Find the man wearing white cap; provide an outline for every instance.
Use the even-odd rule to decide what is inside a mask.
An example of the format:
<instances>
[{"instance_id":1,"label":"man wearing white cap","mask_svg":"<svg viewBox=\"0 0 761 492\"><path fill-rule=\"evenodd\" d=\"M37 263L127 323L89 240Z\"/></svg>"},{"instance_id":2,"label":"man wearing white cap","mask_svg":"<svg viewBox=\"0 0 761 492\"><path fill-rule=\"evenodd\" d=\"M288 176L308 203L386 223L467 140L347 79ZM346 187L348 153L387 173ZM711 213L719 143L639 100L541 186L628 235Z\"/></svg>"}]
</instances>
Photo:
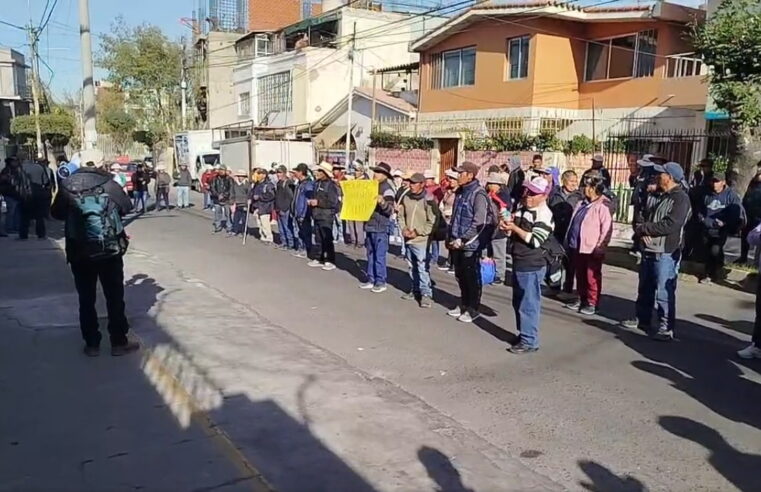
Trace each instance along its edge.
<instances>
[{"instance_id":1,"label":"man wearing white cap","mask_svg":"<svg viewBox=\"0 0 761 492\"><path fill-rule=\"evenodd\" d=\"M171 176L166 171L166 167L160 164L156 169L156 183L155 187L156 203L156 210L159 211L162 209L161 204L163 200L165 209L169 211L170 207L169 200L169 188L171 184Z\"/></svg>"},{"instance_id":2,"label":"man wearing white cap","mask_svg":"<svg viewBox=\"0 0 761 492\"><path fill-rule=\"evenodd\" d=\"M552 235L554 224L552 213L546 202L550 184L544 177L536 176L523 183L523 196L515 214L507 220L501 220L499 228L511 236L513 303L520 340L508 350L515 354L523 354L537 351L539 347L538 331L540 322L541 302L541 284L545 276L547 266L543 246Z\"/></svg>"}]
</instances>

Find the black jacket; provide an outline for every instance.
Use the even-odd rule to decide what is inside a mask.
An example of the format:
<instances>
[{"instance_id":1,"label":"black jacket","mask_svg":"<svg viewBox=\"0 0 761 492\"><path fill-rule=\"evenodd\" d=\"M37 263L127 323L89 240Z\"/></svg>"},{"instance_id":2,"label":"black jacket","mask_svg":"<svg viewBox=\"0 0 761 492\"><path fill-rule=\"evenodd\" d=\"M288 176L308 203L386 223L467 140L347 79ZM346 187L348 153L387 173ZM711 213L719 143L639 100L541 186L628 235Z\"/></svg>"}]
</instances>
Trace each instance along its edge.
<instances>
[{"instance_id":1,"label":"black jacket","mask_svg":"<svg viewBox=\"0 0 761 492\"><path fill-rule=\"evenodd\" d=\"M148 186L151 180L150 173L144 170L138 170L133 173L132 178L133 187L134 191L143 192L148 191Z\"/></svg>"},{"instance_id":2,"label":"black jacket","mask_svg":"<svg viewBox=\"0 0 761 492\"><path fill-rule=\"evenodd\" d=\"M55 178L51 169L45 164L41 164L37 162L26 162L22 165L22 169L29 179L33 197L50 197L55 187Z\"/></svg>"},{"instance_id":3,"label":"black jacket","mask_svg":"<svg viewBox=\"0 0 761 492\"><path fill-rule=\"evenodd\" d=\"M555 186L548 199L548 205L552 213L555 224L554 233L555 237L562 243L565 241L565 236L571 221L575 207L583 198L581 191L577 190L569 193L564 190L562 186Z\"/></svg>"},{"instance_id":4,"label":"black jacket","mask_svg":"<svg viewBox=\"0 0 761 492\"><path fill-rule=\"evenodd\" d=\"M286 212L290 211L292 203L294 199L294 192L295 186L293 182L287 179L277 181L276 187L274 208L277 212Z\"/></svg>"},{"instance_id":5,"label":"black jacket","mask_svg":"<svg viewBox=\"0 0 761 492\"><path fill-rule=\"evenodd\" d=\"M93 189L100 186L108 195L112 205L117 208L119 214L123 216L132 210L132 204L130 199L119 184L114 181L110 173L93 168L81 168L68 178L61 182L61 190L56 196L51 208L51 216L58 220L68 220L70 208L76 193ZM78 261L83 253L69 238L67 233L66 242L66 255L69 262ZM125 237L125 252L126 250L126 235Z\"/></svg>"},{"instance_id":6,"label":"black jacket","mask_svg":"<svg viewBox=\"0 0 761 492\"><path fill-rule=\"evenodd\" d=\"M368 232L387 232L389 229L390 216L394 214L395 196L395 191L392 185L387 180L379 184L379 193L384 199L383 203L377 204L369 220L365 224L365 230Z\"/></svg>"},{"instance_id":7,"label":"black jacket","mask_svg":"<svg viewBox=\"0 0 761 492\"><path fill-rule=\"evenodd\" d=\"M313 199L317 200L317 205L312 208L312 216L315 223L322 226L332 226L338 209L339 201L339 195L338 186L330 179L316 181L314 185L314 190Z\"/></svg>"},{"instance_id":8,"label":"black jacket","mask_svg":"<svg viewBox=\"0 0 761 492\"><path fill-rule=\"evenodd\" d=\"M654 206L648 208L644 223L637 225L635 231L640 238L646 236L650 238L650 242L646 243L641 239L643 252L671 254L682 248L683 229L691 213L690 199L683 187L678 185L670 191L661 194Z\"/></svg>"},{"instance_id":9,"label":"black jacket","mask_svg":"<svg viewBox=\"0 0 761 492\"><path fill-rule=\"evenodd\" d=\"M250 191L250 195L252 206L258 215L265 215L269 214L273 211L275 199L275 185L267 177L265 179L256 183Z\"/></svg>"},{"instance_id":10,"label":"black jacket","mask_svg":"<svg viewBox=\"0 0 761 492\"><path fill-rule=\"evenodd\" d=\"M224 175L218 175L213 178L210 187L210 193L214 204L229 204L232 192L233 181L231 177Z\"/></svg>"}]
</instances>

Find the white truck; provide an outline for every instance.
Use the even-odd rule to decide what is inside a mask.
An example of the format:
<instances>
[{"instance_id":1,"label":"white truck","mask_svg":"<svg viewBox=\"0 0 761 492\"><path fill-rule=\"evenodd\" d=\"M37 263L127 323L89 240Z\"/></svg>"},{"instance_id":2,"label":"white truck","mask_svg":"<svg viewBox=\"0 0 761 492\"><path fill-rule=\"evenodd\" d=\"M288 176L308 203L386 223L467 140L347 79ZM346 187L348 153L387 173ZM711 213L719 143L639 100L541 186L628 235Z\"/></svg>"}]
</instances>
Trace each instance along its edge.
<instances>
[{"instance_id":1,"label":"white truck","mask_svg":"<svg viewBox=\"0 0 761 492\"><path fill-rule=\"evenodd\" d=\"M180 164L187 165L192 177L194 190L198 188L199 181L206 165L214 166L220 162L220 152L212 148L212 130L193 130L175 134L174 139L174 144L176 164L175 172L178 172Z\"/></svg>"}]
</instances>

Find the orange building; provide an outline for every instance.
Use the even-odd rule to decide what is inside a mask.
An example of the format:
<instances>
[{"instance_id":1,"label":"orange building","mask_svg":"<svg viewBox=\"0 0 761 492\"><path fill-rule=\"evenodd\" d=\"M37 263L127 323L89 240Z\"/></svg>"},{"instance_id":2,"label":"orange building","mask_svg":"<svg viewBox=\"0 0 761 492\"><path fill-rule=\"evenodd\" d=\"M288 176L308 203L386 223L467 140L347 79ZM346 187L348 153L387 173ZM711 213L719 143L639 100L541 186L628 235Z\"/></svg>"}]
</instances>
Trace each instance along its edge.
<instances>
[{"instance_id":1,"label":"orange building","mask_svg":"<svg viewBox=\"0 0 761 492\"><path fill-rule=\"evenodd\" d=\"M528 131L538 131L555 122L568 122L561 125L568 135L582 133L600 135L625 121L660 129L704 127L703 112L705 108L707 89L704 65L693 57L688 37L690 23L704 19L704 11L664 2L647 5L578 8L544 1L518 4L493 3L477 6L428 33L411 45L421 56L420 81L420 121L456 119L523 118Z\"/></svg>"},{"instance_id":2,"label":"orange building","mask_svg":"<svg viewBox=\"0 0 761 492\"><path fill-rule=\"evenodd\" d=\"M277 31L287 26L306 18L320 14L322 11L321 1L309 0L249 0L248 10L249 20L249 30L254 31Z\"/></svg>"}]
</instances>

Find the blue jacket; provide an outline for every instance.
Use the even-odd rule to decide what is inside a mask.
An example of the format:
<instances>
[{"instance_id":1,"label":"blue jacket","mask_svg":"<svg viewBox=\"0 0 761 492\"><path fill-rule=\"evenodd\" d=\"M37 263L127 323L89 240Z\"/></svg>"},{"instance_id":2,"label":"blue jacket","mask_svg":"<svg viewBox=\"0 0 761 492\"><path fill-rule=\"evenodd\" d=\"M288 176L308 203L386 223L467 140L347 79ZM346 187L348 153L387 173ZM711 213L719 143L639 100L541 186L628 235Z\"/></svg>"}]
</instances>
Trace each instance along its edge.
<instances>
[{"instance_id":1,"label":"blue jacket","mask_svg":"<svg viewBox=\"0 0 761 492\"><path fill-rule=\"evenodd\" d=\"M291 205L291 214L298 220L306 219L311 217L311 209L307 204L307 200L313 199L314 189L314 182L309 179L304 179L297 184L294 194L294 198Z\"/></svg>"},{"instance_id":2,"label":"blue jacket","mask_svg":"<svg viewBox=\"0 0 761 492\"><path fill-rule=\"evenodd\" d=\"M395 191L393 187L387 180L379 184L379 193L384 199L383 203L377 205L370 218L365 224L365 231L375 233L388 233L390 218L394 214L395 196Z\"/></svg>"},{"instance_id":3,"label":"blue jacket","mask_svg":"<svg viewBox=\"0 0 761 492\"><path fill-rule=\"evenodd\" d=\"M250 197L252 206L256 211L258 215L264 215L271 214L274 208L275 196L275 185L268 179L264 179L264 180L257 182L250 191Z\"/></svg>"},{"instance_id":4,"label":"blue jacket","mask_svg":"<svg viewBox=\"0 0 761 492\"><path fill-rule=\"evenodd\" d=\"M738 194L727 185L724 190L719 193L709 192L704 199L704 206L701 219L705 227L709 230L731 233L737 232L740 228L744 213L741 200ZM719 226L717 220L722 222L724 226Z\"/></svg>"},{"instance_id":5,"label":"blue jacket","mask_svg":"<svg viewBox=\"0 0 761 492\"><path fill-rule=\"evenodd\" d=\"M478 181L474 180L469 183L457 189L448 235L448 243L458 238L463 242L463 251L477 251L483 249L493 236L493 223L494 218L490 204L490 200L485 190Z\"/></svg>"}]
</instances>

